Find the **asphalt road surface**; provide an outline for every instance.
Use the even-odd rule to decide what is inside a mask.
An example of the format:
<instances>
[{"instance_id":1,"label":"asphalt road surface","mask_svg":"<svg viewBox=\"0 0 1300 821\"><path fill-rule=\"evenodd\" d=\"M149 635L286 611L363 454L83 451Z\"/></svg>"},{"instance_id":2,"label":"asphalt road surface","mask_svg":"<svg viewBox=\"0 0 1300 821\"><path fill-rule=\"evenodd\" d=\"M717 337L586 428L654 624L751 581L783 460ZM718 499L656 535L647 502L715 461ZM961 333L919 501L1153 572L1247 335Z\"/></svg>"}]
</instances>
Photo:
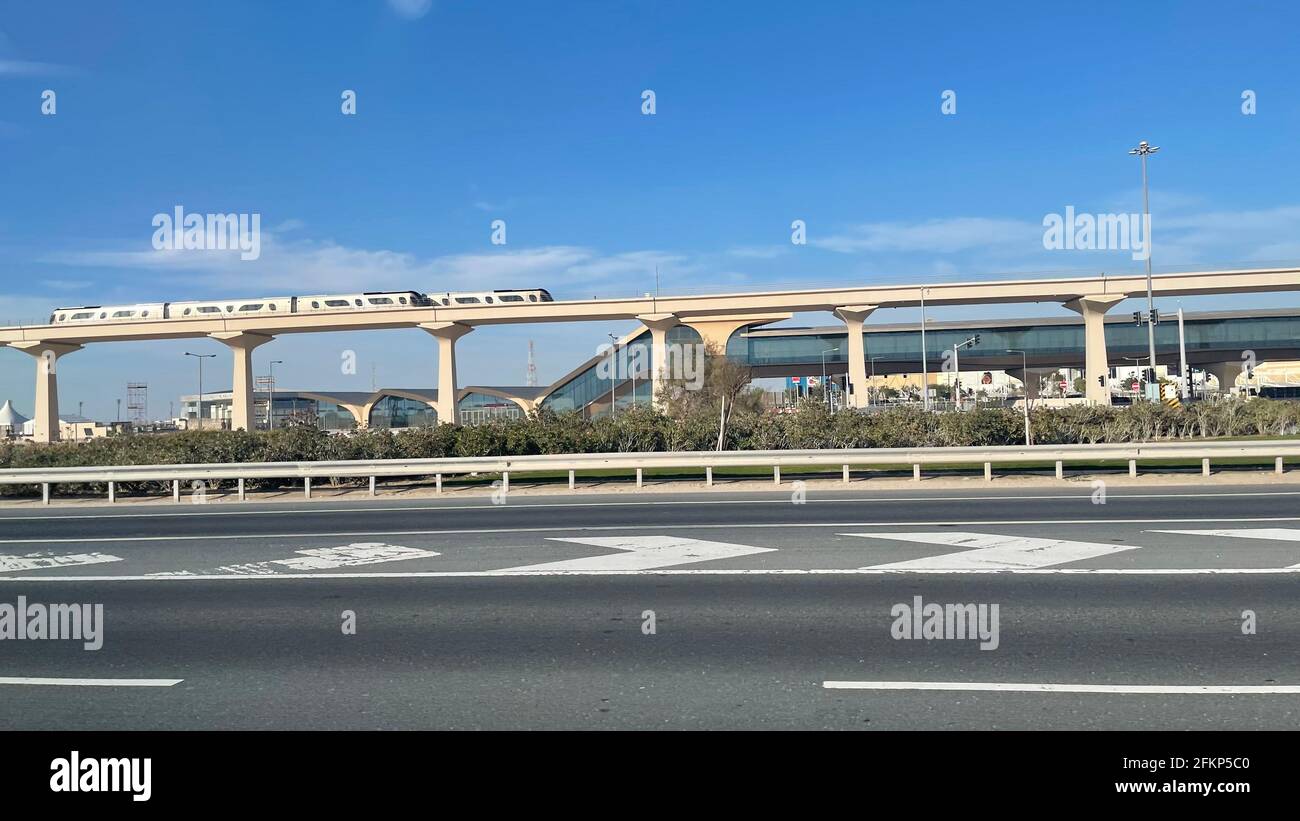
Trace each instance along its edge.
<instances>
[{"instance_id":1,"label":"asphalt road surface","mask_svg":"<svg viewBox=\"0 0 1300 821\"><path fill-rule=\"evenodd\" d=\"M88 651L81 640L0 639L0 729L664 728L677 729L1300 729L1300 490L1257 487L1111 489L1104 497L1084 486L1065 489L882 492L852 491L509 497L504 505L482 499L51 509L0 509L0 636L7 605L102 604L102 648Z\"/></svg>"}]
</instances>

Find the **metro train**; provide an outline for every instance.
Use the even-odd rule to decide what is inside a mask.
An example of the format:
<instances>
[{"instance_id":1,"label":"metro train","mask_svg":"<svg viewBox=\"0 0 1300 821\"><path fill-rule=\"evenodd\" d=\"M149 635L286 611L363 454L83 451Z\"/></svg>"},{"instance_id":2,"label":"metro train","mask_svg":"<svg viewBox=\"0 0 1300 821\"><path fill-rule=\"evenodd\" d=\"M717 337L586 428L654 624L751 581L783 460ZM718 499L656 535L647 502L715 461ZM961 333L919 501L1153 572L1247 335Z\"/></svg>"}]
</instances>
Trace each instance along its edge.
<instances>
[{"instance_id":1,"label":"metro train","mask_svg":"<svg viewBox=\"0 0 1300 821\"><path fill-rule=\"evenodd\" d=\"M249 300L211 300L108 306L85 306L56 308L50 317L49 324L122 322L209 318L230 318L263 314L289 313L294 314L369 311L446 306L552 302L552 295L545 289L499 290L485 292L452 292L427 294L411 291L324 295L266 297Z\"/></svg>"}]
</instances>

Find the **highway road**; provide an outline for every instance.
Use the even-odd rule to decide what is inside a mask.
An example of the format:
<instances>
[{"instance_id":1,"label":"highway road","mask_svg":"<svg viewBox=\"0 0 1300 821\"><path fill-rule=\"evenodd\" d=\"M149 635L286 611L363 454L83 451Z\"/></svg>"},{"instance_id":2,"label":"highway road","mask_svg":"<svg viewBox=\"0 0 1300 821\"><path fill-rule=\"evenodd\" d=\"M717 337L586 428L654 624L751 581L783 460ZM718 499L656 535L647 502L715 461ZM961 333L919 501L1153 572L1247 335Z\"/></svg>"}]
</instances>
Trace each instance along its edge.
<instances>
[{"instance_id":1,"label":"highway road","mask_svg":"<svg viewBox=\"0 0 1300 821\"><path fill-rule=\"evenodd\" d=\"M1103 498L1083 484L1062 489L665 493L468 499L0 510L0 635L6 604L102 604L102 648L88 651L81 640L0 639L0 729L528 729L1300 729L1300 491L1274 487L1112 488Z\"/></svg>"}]
</instances>

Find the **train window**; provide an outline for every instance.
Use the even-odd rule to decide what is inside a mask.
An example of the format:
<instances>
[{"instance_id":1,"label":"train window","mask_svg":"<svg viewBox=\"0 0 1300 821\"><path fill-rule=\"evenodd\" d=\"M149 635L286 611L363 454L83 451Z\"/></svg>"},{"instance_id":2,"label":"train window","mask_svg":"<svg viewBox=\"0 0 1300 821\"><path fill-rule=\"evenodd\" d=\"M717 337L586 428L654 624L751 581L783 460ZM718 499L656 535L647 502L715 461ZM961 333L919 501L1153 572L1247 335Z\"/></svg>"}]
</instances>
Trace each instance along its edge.
<instances>
[{"instance_id":1,"label":"train window","mask_svg":"<svg viewBox=\"0 0 1300 821\"><path fill-rule=\"evenodd\" d=\"M269 307L271 311L275 311L278 309L277 308L276 304L272 303L269 306Z\"/></svg>"},{"instance_id":2,"label":"train window","mask_svg":"<svg viewBox=\"0 0 1300 821\"><path fill-rule=\"evenodd\" d=\"M537 300L537 296L534 294L530 294L529 297L529 301L534 302L538 301Z\"/></svg>"},{"instance_id":3,"label":"train window","mask_svg":"<svg viewBox=\"0 0 1300 821\"><path fill-rule=\"evenodd\" d=\"M183 312L185 316L189 316L191 313L192 309L188 308L186 308Z\"/></svg>"},{"instance_id":4,"label":"train window","mask_svg":"<svg viewBox=\"0 0 1300 821\"><path fill-rule=\"evenodd\" d=\"M382 297L376 298L370 298L369 300L370 304L375 305L389 305L393 304L392 298Z\"/></svg>"},{"instance_id":5,"label":"train window","mask_svg":"<svg viewBox=\"0 0 1300 821\"><path fill-rule=\"evenodd\" d=\"M364 306L363 305L363 301L360 299L355 299L355 306L360 307Z\"/></svg>"},{"instance_id":6,"label":"train window","mask_svg":"<svg viewBox=\"0 0 1300 821\"><path fill-rule=\"evenodd\" d=\"M403 305L407 305L408 301L406 297L399 297L399 303Z\"/></svg>"},{"instance_id":7,"label":"train window","mask_svg":"<svg viewBox=\"0 0 1300 821\"><path fill-rule=\"evenodd\" d=\"M61 313L58 317L58 321L61 322L65 321L65 319L66 315L62 314Z\"/></svg>"},{"instance_id":8,"label":"train window","mask_svg":"<svg viewBox=\"0 0 1300 821\"><path fill-rule=\"evenodd\" d=\"M500 302L523 302L524 300L523 296L515 294L500 295L498 298Z\"/></svg>"},{"instance_id":9,"label":"train window","mask_svg":"<svg viewBox=\"0 0 1300 821\"><path fill-rule=\"evenodd\" d=\"M107 317L107 313L102 311L99 317L101 319L103 319Z\"/></svg>"},{"instance_id":10,"label":"train window","mask_svg":"<svg viewBox=\"0 0 1300 821\"><path fill-rule=\"evenodd\" d=\"M476 297L457 297L456 302L460 304L477 304L481 301Z\"/></svg>"},{"instance_id":11,"label":"train window","mask_svg":"<svg viewBox=\"0 0 1300 821\"><path fill-rule=\"evenodd\" d=\"M326 300L325 303L328 307L348 307L348 303L347 300L336 299L334 300Z\"/></svg>"},{"instance_id":12,"label":"train window","mask_svg":"<svg viewBox=\"0 0 1300 821\"><path fill-rule=\"evenodd\" d=\"M256 304L248 304L242 305L239 309L240 312L251 312L260 311L263 306L260 302Z\"/></svg>"},{"instance_id":13,"label":"train window","mask_svg":"<svg viewBox=\"0 0 1300 821\"><path fill-rule=\"evenodd\" d=\"M113 312L113 318L129 318L134 316L135 311L125 310Z\"/></svg>"},{"instance_id":14,"label":"train window","mask_svg":"<svg viewBox=\"0 0 1300 821\"><path fill-rule=\"evenodd\" d=\"M148 317L149 313L149 311L147 310L143 310L141 314L142 317Z\"/></svg>"},{"instance_id":15,"label":"train window","mask_svg":"<svg viewBox=\"0 0 1300 821\"><path fill-rule=\"evenodd\" d=\"M73 314L71 319L76 320L92 319L94 315L93 312L83 312L81 313Z\"/></svg>"},{"instance_id":16,"label":"train window","mask_svg":"<svg viewBox=\"0 0 1300 821\"><path fill-rule=\"evenodd\" d=\"M450 304L450 300L447 298L443 298L441 303L445 306Z\"/></svg>"},{"instance_id":17,"label":"train window","mask_svg":"<svg viewBox=\"0 0 1300 821\"><path fill-rule=\"evenodd\" d=\"M547 292L543 290L541 296L541 301L546 302L553 302L554 300L552 296Z\"/></svg>"},{"instance_id":18,"label":"train window","mask_svg":"<svg viewBox=\"0 0 1300 821\"><path fill-rule=\"evenodd\" d=\"M208 314L213 313L220 313L220 308L216 306L199 306L196 310L200 313Z\"/></svg>"},{"instance_id":19,"label":"train window","mask_svg":"<svg viewBox=\"0 0 1300 821\"><path fill-rule=\"evenodd\" d=\"M312 308L316 309L320 308L320 304L319 301L312 300L311 304Z\"/></svg>"},{"instance_id":20,"label":"train window","mask_svg":"<svg viewBox=\"0 0 1300 821\"><path fill-rule=\"evenodd\" d=\"M488 296L486 297L485 298L485 302L488 303L493 303L493 297L489 296Z\"/></svg>"}]
</instances>

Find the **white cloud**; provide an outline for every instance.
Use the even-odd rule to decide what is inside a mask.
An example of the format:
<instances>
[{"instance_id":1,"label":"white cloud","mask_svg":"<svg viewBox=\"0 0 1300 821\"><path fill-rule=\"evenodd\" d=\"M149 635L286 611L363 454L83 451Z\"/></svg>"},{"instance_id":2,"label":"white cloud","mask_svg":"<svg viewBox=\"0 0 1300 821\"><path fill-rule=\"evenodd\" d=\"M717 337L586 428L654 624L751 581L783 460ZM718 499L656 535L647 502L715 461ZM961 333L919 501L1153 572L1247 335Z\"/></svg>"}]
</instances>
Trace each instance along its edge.
<instances>
[{"instance_id":1,"label":"white cloud","mask_svg":"<svg viewBox=\"0 0 1300 821\"><path fill-rule=\"evenodd\" d=\"M426 15L432 9L432 0L388 0L389 7L399 16L409 20L417 19Z\"/></svg>"},{"instance_id":2,"label":"white cloud","mask_svg":"<svg viewBox=\"0 0 1300 821\"><path fill-rule=\"evenodd\" d=\"M825 238L810 237L809 243L814 246L841 253L884 252L909 252L954 253L975 249L987 249L994 246L1008 247L1041 245L1042 228L1040 224L1023 221L977 217L957 217L928 220L916 223L890 222L865 223Z\"/></svg>"}]
</instances>

